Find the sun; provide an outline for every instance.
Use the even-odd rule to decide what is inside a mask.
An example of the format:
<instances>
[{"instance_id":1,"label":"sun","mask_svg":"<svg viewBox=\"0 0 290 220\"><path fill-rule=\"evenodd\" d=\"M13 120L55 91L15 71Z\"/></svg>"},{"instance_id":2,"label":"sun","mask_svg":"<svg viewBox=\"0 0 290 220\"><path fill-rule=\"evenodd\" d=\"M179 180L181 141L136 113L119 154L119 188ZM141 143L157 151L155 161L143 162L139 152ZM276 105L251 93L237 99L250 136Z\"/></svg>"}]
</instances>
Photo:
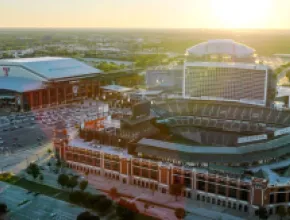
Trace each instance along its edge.
<instances>
[{"instance_id":1,"label":"sun","mask_svg":"<svg viewBox=\"0 0 290 220\"><path fill-rule=\"evenodd\" d=\"M224 28L248 28L265 27L267 22L266 21L268 16L270 12L271 6L273 0L211 0L212 13L217 23Z\"/></svg>"}]
</instances>

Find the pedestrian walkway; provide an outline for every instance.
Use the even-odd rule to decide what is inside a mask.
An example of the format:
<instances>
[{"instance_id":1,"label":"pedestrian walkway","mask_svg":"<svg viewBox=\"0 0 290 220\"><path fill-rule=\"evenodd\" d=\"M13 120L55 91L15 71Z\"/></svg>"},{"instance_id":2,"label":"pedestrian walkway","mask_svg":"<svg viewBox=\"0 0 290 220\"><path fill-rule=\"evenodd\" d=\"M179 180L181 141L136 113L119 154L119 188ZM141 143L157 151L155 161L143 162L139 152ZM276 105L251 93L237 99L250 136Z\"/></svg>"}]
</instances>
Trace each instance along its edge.
<instances>
[{"instance_id":1,"label":"pedestrian walkway","mask_svg":"<svg viewBox=\"0 0 290 220\"><path fill-rule=\"evenodd\" d=\"M237 217L230 215L226 213L226 208L217 206L213 206L210 204L203 203L192 199L188 199L183 197L179 197L177 202L174 197L168 194L164 194L159 192L154 192L154 196L152 190L143 188L136 186L132 185L124 184L120 181L117 181L113 179L109 179L99 176L89 175L88 179L90 184L100 190L109 191L112 187L116 187L120 194L129 196L134 198L138 196L138 200L146 201L150 202L151 201L157 204L175 209L179 207L184 208L188 212L192 213L198 216L203 217L210 219L217 219L221 218L224 220L240 220L245 219L249 216L243 215L240 213L234 213L238 216L240 215L241 217Z\"/></svg>"}]
</instances>

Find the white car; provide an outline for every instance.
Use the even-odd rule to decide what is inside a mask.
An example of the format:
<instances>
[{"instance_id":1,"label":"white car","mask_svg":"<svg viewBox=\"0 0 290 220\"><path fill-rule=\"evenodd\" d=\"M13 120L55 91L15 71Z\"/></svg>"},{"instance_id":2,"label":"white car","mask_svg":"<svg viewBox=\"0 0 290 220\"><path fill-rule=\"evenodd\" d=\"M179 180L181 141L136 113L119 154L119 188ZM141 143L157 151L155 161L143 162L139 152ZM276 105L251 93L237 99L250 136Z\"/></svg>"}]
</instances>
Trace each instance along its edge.
<instances>
[{"instance_id":1,"label":"white car","mask_svg":"<svg viewBox=\"0 0 290 220\"><path fill-rule=\"evenodd\" d=\"M52 213L51 212L50 217L55 217L56 215L56 213Z\"/></svg>"}]
</instances>

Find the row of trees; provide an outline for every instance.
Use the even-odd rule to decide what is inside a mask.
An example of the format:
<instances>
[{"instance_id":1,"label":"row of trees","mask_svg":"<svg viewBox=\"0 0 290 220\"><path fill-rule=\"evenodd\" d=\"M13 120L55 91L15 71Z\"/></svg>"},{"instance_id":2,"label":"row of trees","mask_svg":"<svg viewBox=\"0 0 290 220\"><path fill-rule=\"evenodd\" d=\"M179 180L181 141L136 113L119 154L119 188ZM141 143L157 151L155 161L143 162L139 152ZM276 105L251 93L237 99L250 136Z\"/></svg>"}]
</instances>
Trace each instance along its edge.
<instances>
[{"instance_id":1,"label":"row of trees","mask_svg":"<svg viewBox=\"0 0 290 220\"><path fill-rule=\"evenodd\" d=\"M64 174L60 174L58 177L57 181L60 186L61 186L63 190L65 187L71 189L71 192L78 184L80 189L80 190L84 191L87 187L88 186L88 182L87 180L83 180L79 182L78 181L78 177L76 176Z\"/></svg>"},{"instance_id":2,"label":"row of trees","mask_svg":"<svg viewBox=\"0 0 290 220\"><path fill-rule=\"evenodd\" d=\"M116 214L120 220L126 220L135 219L138 215L139 211L135 203L131 203L130 201L124 199L120 199L118 203L114 204L110 199L103 195L95 195L85 192L79 191L75 191L70 194L70 201L75 204L80 205L81 205L98 213L103 216L104 216L114 209ZM92 216L89 212L84 212L86 213L82 213L78 216L77 220L97 220L100 219L96 216Z\"/></svg>"},{"instance_id":3,"label":"row of trees","mask_svg":"<svg viewBox=\"0 0 290 220\"><path fill-rule=\"evenodd\" d=\"M95 67L106 72L117 70L121 70L126 68L127 67L123 64L121 64L119 65L113 62L108 62L102 61L104 62L101 62L95 65Z\"/></svg>"},{"instance_id":4,"label":"row of trees","mask_svg":"<svg viewBox=\"0 0 290 220\"><path fill-rule=\"evenodd\" d=\"M80 205L84 207L92 210L102 215L106 215L111 210L112 206L112 200L108 199L107 197L103 195L99 195L91 194L91 193L78 190L78 191L71 192L69 196L70 201L75 204Z\"/></svg>"},{"instance_id":5,"label":"row of trees","mask_svg":"<svg viewBox=\"0 0 290 220\"><path fill-rule=\"evenodd\" d=\"M154 66L165 65L169 63L168 59L169 59L167 55L163 54L152 54L148 55L142 55L136 56L134 61L136 66L137 67L141 68L145 68L150 66Z\"/></svg>"},{"instance_id":6,"label":"row of trees","mask_svg":"<svg viewBox=\"0 0 290 220\"><path fill-rule=\"evenodd\" d=\"M286 69L289 67L290 67L290 62L285 64L284 64L279 67L275 70L275 75L277 75L277 76L281 73ZM288 72L286 76L289 78L288 76Z\"/></svg>"}]
</instances>

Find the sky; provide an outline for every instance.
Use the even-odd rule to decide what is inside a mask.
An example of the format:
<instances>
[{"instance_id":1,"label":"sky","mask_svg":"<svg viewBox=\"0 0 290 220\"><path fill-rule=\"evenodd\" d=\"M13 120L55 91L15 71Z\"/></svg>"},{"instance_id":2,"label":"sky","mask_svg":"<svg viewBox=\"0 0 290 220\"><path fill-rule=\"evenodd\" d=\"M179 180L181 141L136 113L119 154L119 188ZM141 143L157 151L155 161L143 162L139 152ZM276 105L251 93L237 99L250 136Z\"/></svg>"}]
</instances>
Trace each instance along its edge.
<instances>
[{"instance_id":1,"label":"sky","mask_svg":"<svg viewBox=\"0 0 290 220\"><path fill-rule=\"evenodd\" d=\"M64 27L71 28L75 27L90 28L98 28L102 27L113 28L219 28L250 28L273 29L290 29L290 21L289 17L290 5L290 0L0 0L0 27L10 28L17 27L34 27L39 28L52 27Z\"/></svg>"}]
</instances>

